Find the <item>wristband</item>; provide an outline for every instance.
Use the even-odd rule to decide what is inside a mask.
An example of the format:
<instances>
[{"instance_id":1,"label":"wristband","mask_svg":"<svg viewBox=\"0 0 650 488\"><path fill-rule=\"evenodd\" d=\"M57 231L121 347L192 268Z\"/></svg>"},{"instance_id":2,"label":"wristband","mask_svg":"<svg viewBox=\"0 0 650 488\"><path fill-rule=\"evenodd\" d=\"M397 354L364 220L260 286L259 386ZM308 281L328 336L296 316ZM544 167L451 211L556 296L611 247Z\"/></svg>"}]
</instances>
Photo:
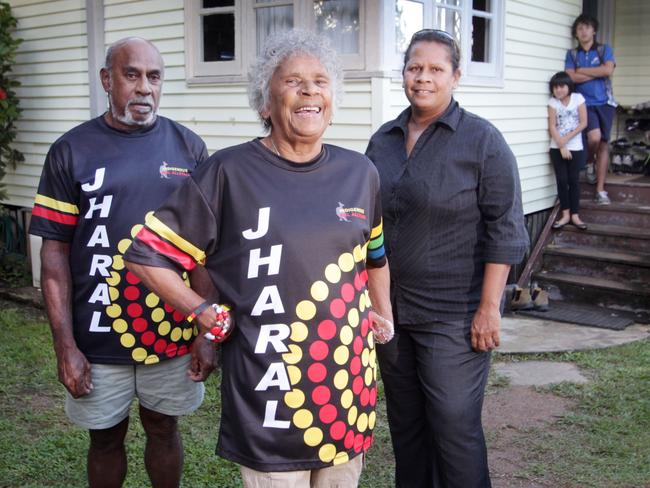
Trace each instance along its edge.
<instances>
[{"instance_id":1,"label":"wristband","mask_svg":"<svg viewBox=\"0 0 650 488\"><path fill-rule=\"evenodd\" d=\"M211 305L210 304L207 300L198 306L186 319L189 324L207 308Z\"/></svg>"}]
</instances>

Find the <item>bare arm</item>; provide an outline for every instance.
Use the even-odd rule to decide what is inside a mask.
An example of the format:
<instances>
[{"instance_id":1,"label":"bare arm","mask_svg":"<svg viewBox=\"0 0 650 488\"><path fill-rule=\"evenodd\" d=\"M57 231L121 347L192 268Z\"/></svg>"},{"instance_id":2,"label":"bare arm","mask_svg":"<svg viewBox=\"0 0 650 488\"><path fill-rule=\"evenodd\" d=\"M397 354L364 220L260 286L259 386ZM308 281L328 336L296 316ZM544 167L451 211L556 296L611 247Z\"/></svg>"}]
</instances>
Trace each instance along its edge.
<instances>
[{"instance_id":1,"label":"bare arm","mask_svg":"<svg viewBox=\"0 0 650 488\"><path fill-rule=\"evenodd\" d=\"M610 60L606 62L599 66L593 67L581 67L576 70L581 74L588 76L592 78L602 78L612 76L614 72L615 68L614 62Z\"/></svg>"},{"instance_id":2,"label":"bare arm","mask_svg":"<svg viewBox=\"0 0 650 488\"><path fill-rule=\"evenodd\" d=\"M561 149L566 143L566 141L562 141L562 137L559 133L557 129L556 122L556 111L553 107L549 106L547 107L548 113L548 121L549 131L552 138L558 145Z\"/></svg>"},{"instance_id":3,"label":"bare arm","mask_svg":"<svg viewBox=\"0 0 650 488\"><path fill-rule=\"evenodd\" d=\"M79 350L74 338L73 331L72 304L73 287L70 266L70 244L45 238L41 250L41 274L43 295L52 333L54 348L56 356L59 381L66 387L72 396L76 398L89 394L92 389L90 372L91 366L84 354Z\"/></svg>"},{"instance_id":4,"label":"bare arm","mask_svg":"<svg viewBox=\"0 0 650 488\"><path fill-rule=\"evenodd\" d=\"M394 334L394 329L392 307L390 300L390 274L388 262L382 268L367 268L368 274L368 282L369 294L374 313L371 313L371 327L373 331L377 342L381 343L385 343L391 340Z\"/></svg>"},{"instance_id":5,"label":"bare arm","mask_svg":"<svg viewBox=\"0 0 650 488\"><path fill-rule=\"evenodd\" d=\"M500 306L501 300L511 266L507 264L493 263L486 263L482 289L481 299L479 307L472 320L471 339L473 349L478 352L485 352L499 346L500 340L499 333L501 316L500 311Z\"/></svg>"},{"instance_id":6,"label":"bare arm","mask_svg":"<svg viewBox=\"0 0 650 488\"><path fill-rule=\"evenodd\" d=\"M370 300L374 309L381 315L392 322L393 318L392 313L392 308L390 298L390 273L388 263L380 268L367 268L368 274L368 283Z\"/></svg>"},{"instance_id":7,"label":"bare arm","mask_svg":"<svg viewBox=\"0 0 650 488\"><path fill-rule=\"evenodd\" d=\"M194 381L205 381L209 375L216 367L216 353L214 344L199 337L193 344L192 351L192 358L189 373L190 378ZM201 266L197 266L190 274L190 280L191 288L200 296L213 303L218 303L218 293L205 267Z\"/></svg>"},{"instance_id":8,"label":"bare arm","mask_svg":"<svg viewBox=\"0 0 650 488\"><path fill-rule=\"evenodd\" d=\"M174 270L166 268L150 266L125 261L127 268L141 279L147 288L152 291L170 305L185 315L189 315L202 303L209 297L204 298L191 288L188 288L179 274ZM197 319L207 319L198 322L202 327L203 332L208 331L212 322L208 320L206 316L209 309L206 309ZM196 275L194 270L192 276L195 280L197 276L203 281L202 275ZM206 283L201 280L200 288L205 289Z\"/></svg>"},{"instance_id":9,"label":"bare arm","mask_svg":"<svg viewBox=\"0 0 650 488\"><path fill-rule=\"evenodd\" d=\"M567 74L569 75L573 82L577 84L585 82L594 79L594 77L585 73L583 73L582 68L579 73L577 70L573 69L566 69Z\"/></svg>"}]
</instances>

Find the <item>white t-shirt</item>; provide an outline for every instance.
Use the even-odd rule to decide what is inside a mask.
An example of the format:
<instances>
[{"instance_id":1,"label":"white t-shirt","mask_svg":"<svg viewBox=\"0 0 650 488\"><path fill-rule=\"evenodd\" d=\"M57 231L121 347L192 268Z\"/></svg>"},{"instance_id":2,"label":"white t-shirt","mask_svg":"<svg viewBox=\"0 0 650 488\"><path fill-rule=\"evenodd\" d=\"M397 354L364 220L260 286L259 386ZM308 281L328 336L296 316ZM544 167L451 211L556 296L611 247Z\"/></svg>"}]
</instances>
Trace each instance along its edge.
<instances>
[{"instance_id":1,"label":"white t-shirt","mask_svg":"<svg viewBox=\"0 0 650 488\"><path fill-rule=\"evenodd\" d=\"M549 98L548 105L556 111L556 126L559 133L562 136L574 130L579 124L579 115L578 106L585 103L583 95L574 92L570 96L569 104L565 106L561 101L553 97ZM582 134L580 133L570 139L566 146L568 150L575 151L583 150ZM558 146L555 140L551 137L550 147L557 149Z\"/></svg>"}]
</instances>

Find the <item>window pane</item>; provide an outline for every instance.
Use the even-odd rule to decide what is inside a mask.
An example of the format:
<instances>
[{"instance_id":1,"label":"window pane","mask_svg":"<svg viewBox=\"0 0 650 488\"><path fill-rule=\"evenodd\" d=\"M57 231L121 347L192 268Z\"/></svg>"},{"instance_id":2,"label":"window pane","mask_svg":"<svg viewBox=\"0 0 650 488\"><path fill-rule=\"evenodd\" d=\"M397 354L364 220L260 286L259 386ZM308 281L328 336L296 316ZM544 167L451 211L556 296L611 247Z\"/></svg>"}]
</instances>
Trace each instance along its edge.
<instances>
[{"instance_id":1,"label":"window pane","mask_svg":"<svg viewBox=\"0 0 650 488\"><path fill-rule=\"evenodd\" d=\"M454 36L459 45L461 41L461 17L460 12L454 10L443 8L437 8L436 17L436 28L444 30Z\"/></svg>"},{"instance_id":2,"label":"window pane","mask_svg":"<svg viewBox=\"0 0 650 488\"><path fill-rule=\"evenodd\" d=\"M490 33L491 21L488 19L480 17L472 17L472 39L471 60L477 62L492 62L492 54L490 48Z\"/></svg>"},{"instance_id":3,"label":"window pane","mask_svg":"<svg viewBox=\"0 0 650 488\"><path fill-rule=\"evenodd\" d=\"M232 61L235 57L235 42L234 19L234 14L215 14L202 17L203 37L203 61L207 62L214 61Z\"/></svg>"},{"instance_id":4,"label":"window pane","mask_svg":"<svg viewBox=\"0 0 650 488\"><path fill-rule=\"evenodd\" d=\"M223 7L234 6L234 0L202 0L203 8L208 8Z\"/></svg>"},{"instance_id":5,"label":"window pane","mask_svg":"<svg viewBox=\"0 0 650 488\"><path fill-rule=\"evenodd\" d=\"M397 53L404 53L413 34L423 28L424 16L424 7L422 3L408 0L396 0L396 7L395 28L396 48Z\"/></svg>"},{"instance_id":6,"label":"window pane","mask_svg":"<svg viewBox=\"0 0 650 488\"><path fill-rule=\"evenodd\" d=\"M491 10L491 4L490 0L473 0L473 9L476 10L486 12L490 12Z\"/></svg>"},{"instance_id":7,"label":"window pane","mask_svg":"<svg viewBox=\"0 0 650 488\"><path fill-rule=\"evenodd\" d=\"M453 6L459 7L461 4L461 0L437 0L437 2L436 3L440 5Z\"/></svg>"},{"instance_id":8,"label":"window pane","mask_svg":"<svg viewBox=\"0 0 650 488\"><path fill-rule=\"evenodd\" d=\"M326 35L330 40L333 46L340 54L350 54L359 52L359 0L314 0L314 11L316 19L316 27L318 32Z\"/></svg>"},{"instance_id":9,"label":"window pane","mask_svg":"<svg viewBox=\"0 0 650 488\"><path fill-rule=\"evenodd\" d=\"M281 6L277 7L268 7L256 9L256 27L257 53L260 53L267 38L274 33L289 30L293 28L293 7L289 6Z\"/></svg>"}]
</instances>

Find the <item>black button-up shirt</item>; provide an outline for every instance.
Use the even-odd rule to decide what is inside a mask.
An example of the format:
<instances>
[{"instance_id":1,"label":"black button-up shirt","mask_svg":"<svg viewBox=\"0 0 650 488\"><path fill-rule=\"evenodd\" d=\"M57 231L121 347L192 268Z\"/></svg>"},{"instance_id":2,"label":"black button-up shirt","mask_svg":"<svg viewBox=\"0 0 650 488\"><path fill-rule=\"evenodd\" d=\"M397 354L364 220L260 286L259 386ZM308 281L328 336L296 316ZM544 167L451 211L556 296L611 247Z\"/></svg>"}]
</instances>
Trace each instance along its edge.
<instances>
[{"instance_id":1,"label":"black button-up shirt","mask_svg":"<svg viewBox=\"0 0 650 488\"><path fill-rule=\"evenodd\" d=\"M458 320L474 314L480 301L485 263L517 264L522 260L529 244L521 202L521 192L516 160L500 132L489 122L462 109L454 99L447 110L421 134L408 158L406 152L407 125L412 111L409 107L395 119L383 125L371 138L366 154L375 164L381 177L384 234L391 273L393 308L399 323L408 324L426 323L437 320Z\"/></svg>"}]
</instances>

